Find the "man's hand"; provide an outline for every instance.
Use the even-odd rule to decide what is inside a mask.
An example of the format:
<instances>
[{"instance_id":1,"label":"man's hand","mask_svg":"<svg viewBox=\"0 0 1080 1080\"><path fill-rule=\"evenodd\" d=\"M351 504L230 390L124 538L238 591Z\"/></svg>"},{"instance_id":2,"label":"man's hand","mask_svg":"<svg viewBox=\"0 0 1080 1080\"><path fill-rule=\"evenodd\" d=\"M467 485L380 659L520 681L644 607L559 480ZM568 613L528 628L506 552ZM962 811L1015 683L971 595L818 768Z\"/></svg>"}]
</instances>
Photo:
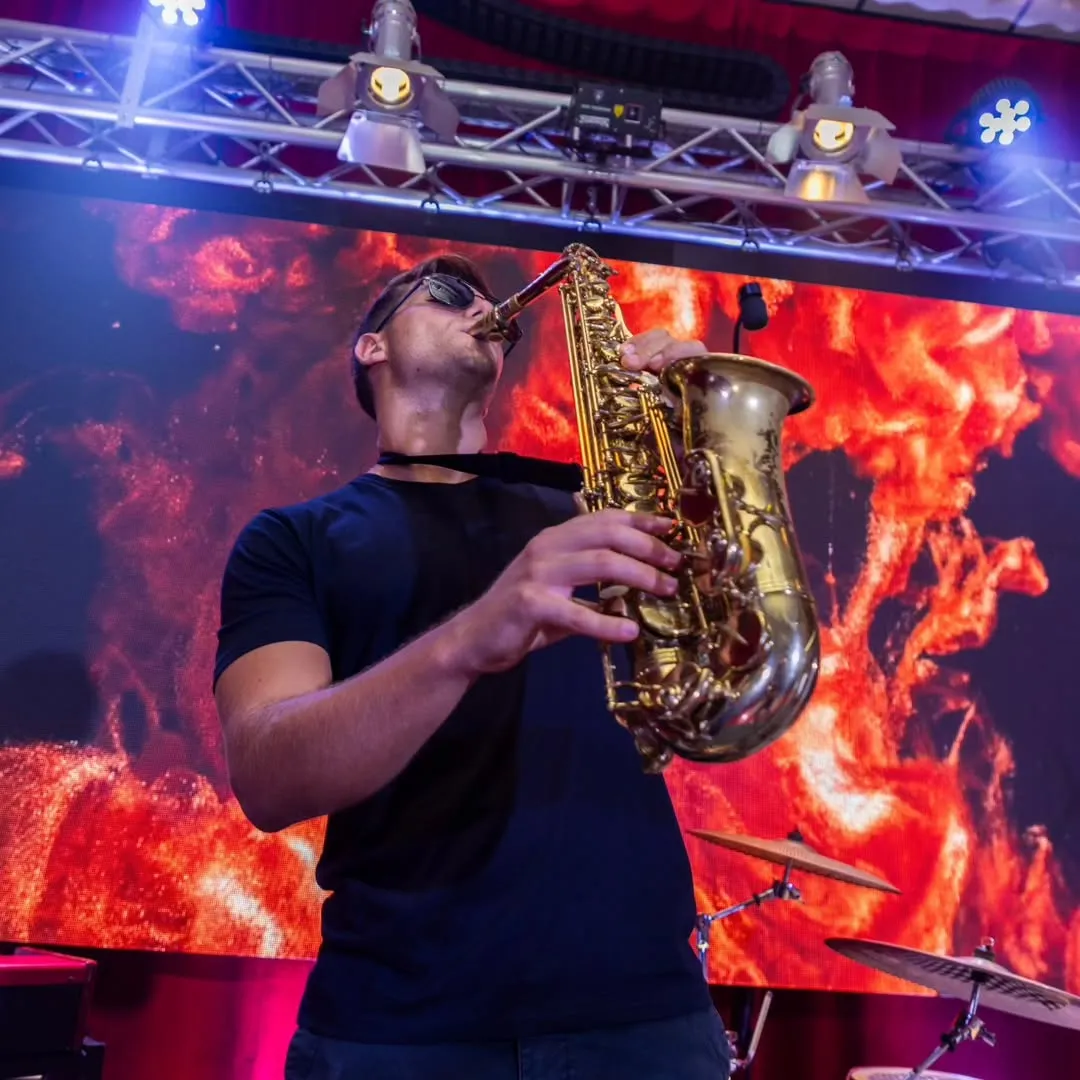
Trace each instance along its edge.
<instances>
[{"instance_id":1,"label":"man's hand","mask_svg":"<svg viewBox=\"0 0 1080 1080\"><path fill-rule=\"evenodd\" d=\"M658 374L674 361L710 352L700 340L678 340L665 329L654 329L636 335L624 344L621 351L622 362L625 368L632 371L647 370Z\"/></svg>"},{"instance_id":2,"label":"man's hand","mask_svg":"<svg viewBox=\"0 0 1080 1080\"><path fill-rule=\"evenodd\" d=\"M628 618L601 613L573 598L574 590L601 581L662 596L673 596L678 583L672 573L679 566L680 556L661 539L672 527L669 519L617 510L607 510L572 519L538 534L481 598L451 621L456 624L450 664L472 677L510 669L534 651L576 634L611 643L628 642L638 634L637 624Z\"/></svg>"}]
</instances>

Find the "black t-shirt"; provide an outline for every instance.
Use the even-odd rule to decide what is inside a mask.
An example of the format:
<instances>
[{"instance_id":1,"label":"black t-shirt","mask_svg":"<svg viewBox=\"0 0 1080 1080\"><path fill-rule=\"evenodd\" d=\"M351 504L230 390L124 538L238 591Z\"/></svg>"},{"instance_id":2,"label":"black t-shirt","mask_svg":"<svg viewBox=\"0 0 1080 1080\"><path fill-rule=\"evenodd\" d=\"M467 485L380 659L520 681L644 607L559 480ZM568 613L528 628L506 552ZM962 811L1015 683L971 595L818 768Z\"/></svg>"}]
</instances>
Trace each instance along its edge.
<instances>
[{"instance_id":1,"label":"black t-shirt","mask_svg":"<svg viewBox=\"0 0 1080 1080\"><path fill-rule=\"evenodd\" d=\"M325 1036L384 1043L506 1039L676 1016L709 1007L707 990L689 941L696 913L689 863L664 779L644 773L631 738L606 709L600 655L595 641L575 637L534 653L514 671L478 679L452 714L397 778L367 801L330 818L316 879L329 894L322 915L323 943L300 1009L300 1025ZM256 516L238 539L225 571L216 676L247 651L282 640L311 641L327 650L336 682L365 670L480 596L537 532L573 516L571 496L531 486L478 478L459 484L404 483L367 474L325 497Z\"/></svg>"}]
</instances>

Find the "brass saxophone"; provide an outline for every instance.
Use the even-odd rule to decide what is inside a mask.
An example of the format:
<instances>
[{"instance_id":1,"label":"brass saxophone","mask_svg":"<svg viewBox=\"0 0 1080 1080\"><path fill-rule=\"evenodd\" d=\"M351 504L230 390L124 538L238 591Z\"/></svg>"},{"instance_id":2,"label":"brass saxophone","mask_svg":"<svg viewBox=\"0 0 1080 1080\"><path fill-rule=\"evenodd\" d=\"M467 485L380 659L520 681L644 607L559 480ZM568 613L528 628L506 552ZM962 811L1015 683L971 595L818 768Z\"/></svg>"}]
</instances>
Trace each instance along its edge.
<instances>
[{"instance_id":1,"label":"brass saxophone","mask_svg":"<svg viewBox=\"0 0 1080 1080\"><path fill-rule=\"evenodd\" d=\"M614 272L587 246L572 243L543 274L480 320L473 333L497 339L525 307L557 284L561 293L578 427L586 512L613 508L669 516L675 521L670 541L684 556L677 593L672 599L600 585L601 609L627 614L639 624L639 635L630 648L632 677L620 681L609 645L602 648L609 710L631 733L647 772L662 772L676 755L697 762L732 762L751 756L777 739L795 723L815 689L820 663L820 638L817 614L792 523L782 467L781 438L785 419L813 404L813 388L797 375L753 357L710 353L673 363L661 376L627 371L620 362L619 348L631 335L607 282ZM682 453L677 455L672 430L681 430Z\"/></svg>"}]
</instances>

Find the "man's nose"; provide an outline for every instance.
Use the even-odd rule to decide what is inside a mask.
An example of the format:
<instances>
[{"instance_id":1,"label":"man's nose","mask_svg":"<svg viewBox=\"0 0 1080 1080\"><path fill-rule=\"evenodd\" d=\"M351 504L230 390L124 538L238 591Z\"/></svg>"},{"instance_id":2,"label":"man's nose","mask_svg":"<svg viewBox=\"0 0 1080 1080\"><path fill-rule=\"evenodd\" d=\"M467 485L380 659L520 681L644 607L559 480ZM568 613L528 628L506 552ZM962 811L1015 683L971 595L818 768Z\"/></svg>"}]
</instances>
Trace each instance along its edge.
<instances>
[{"instance_id":1,"label":"man's nose","mask_svg":"<svg viewBox=\"0 0 1080 1080\"><path fill-rule=\"evenodd\" d=\"M481 296L480 293L473 293L472 301L469 306L469 314L473 316L477 319L482 315L486 315L491 309L495 307L495 302L489 299L485 296Z\"/></svg>"},{"instance_id":2,"label":"man's nose","mask_svg":"<svg viewBox=\"0 0 1080 1080\"><path fill-rule=\"evenodd\" d=\"M491 301L479 295L475 295L473 300L468 309L469 316L477 318L481 317L493 309L494 305Z\"/></svg>"}]
</instances>

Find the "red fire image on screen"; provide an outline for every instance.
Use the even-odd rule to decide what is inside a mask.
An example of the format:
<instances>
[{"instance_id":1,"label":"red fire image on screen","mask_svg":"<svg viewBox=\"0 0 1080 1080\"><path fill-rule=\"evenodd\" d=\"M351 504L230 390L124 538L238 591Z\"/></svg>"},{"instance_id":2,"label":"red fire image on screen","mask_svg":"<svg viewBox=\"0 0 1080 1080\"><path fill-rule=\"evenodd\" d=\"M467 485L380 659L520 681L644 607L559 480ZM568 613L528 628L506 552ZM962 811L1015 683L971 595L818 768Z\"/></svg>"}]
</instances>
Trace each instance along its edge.
<instances>
[{"instance_id":1,"label":"red fire image on screen","mask_svg":"<svg viewBox=\"0 0 1080 1080\"><path fill-rule=\"evenodd\" d=\"M1019 973L1080 990L1080 898L1068 894L1046 829L1018 829L1005 795L1014 757L963 671L963 653L983 647L995 631L999 597L1010 591L1036 599L1053 586L1030 539L980 537L966 513L986 461L1009 454L1019 433L1039 422L1054 466L1080 479L1080 318L765 281L772 322L753 342L756 354L797 371L814 383L819 402L784 431L787 467L821 451L839 451L872 487L859 574L821 609L825 662L815 698L795 728L777 744L741 764L719 767L673 765L667 777L685 827L780 837L796 826L817 850L887 878L904 891L898 898L801 876L804 903L776 905L721 923L714 931L711 978L741 984L900 991L904 985L833 956L821 942L831 934L867 936L936 951L967 952L984 934L995 937L1000 959ZM308 958L317 949L320 894L312 879L323 828L319 821L268 837L253 830L230 798L210 688L220 571L234 536L255 511L330 490L371 463L371 431L348 398L340 338L326 354L310 355L315 331L345 305L360 305L388 275L448 246L422 240L146 207L95 207L117 230L117 265L126 286L167 298L177 328L222 339L222 363L188 399L159 402L134 383L114 418L46 432L97 490L97 522L109 562L97 594L92 669L106 704L105 726L95 748L43 745L0 749L0 936L8 940ZM569 460L578 452L561 316L555 301L535 308L527 365L514 377L493 420L499 448ZM617 262L613 288L633 329L666 326L678 335L726 342L742 278ZM687 837L702 910L715 910L769 886L774 869ZM31 468L17 392L0 401L0 481ZM887 671L871 650L870 625L887 600L901 600L908 615ZM549 255L472 247L481 265L515 266L521 281L548 265ZM121 703L134 694L147 717L148 735L136 753L125 746ZM962 718L944 754L931 736L938 717ZM930 557L932 583L914 585L915 561Z\"/></svg>"}]
</instances>

